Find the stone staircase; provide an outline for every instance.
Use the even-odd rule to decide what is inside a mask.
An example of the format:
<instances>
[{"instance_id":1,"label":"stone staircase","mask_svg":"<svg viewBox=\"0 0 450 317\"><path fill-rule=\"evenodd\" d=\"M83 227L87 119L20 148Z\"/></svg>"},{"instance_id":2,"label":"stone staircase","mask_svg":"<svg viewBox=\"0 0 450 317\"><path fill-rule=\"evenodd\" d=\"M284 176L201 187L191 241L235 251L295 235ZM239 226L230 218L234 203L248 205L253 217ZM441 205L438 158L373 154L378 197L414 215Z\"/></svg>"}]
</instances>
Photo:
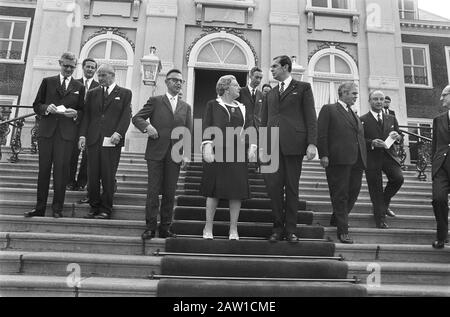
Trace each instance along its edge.
<instances>
[{"instance_id":1,"label":"stone staircase","mask_svg":"<svg viewBox=\"0 0 450 317\"><path fill-rule=\"evenodd\" d=\"M118 171L118 191L115 197L113 220L95 220L83 219L89 210L88 205L80 205L76 202L85 196L85 192L67 192L63 218L23 218L23 212L33 209L36 195L37 171L37 155L21 154L21 161L16 164L7 163L8 152L5 148L0 167L0 296L158 296L158 286L163 280L149 278L149 276L167 275L161 263L169 261L163 256L158 256L154 253L166 251L167 241L158 238L143 242L139 236L145 228L144 215L147 174L142 154L124 153ZM365 177L359 199L350 218L350 233L355 241L354 245L334 244L326 241L336 239L336 229L328 227L331 209L325 174L317 162L305 162L301 178L298 223L299 234L302 238L299 248L312 243L333 244L334 256L345 259L348 277L357 276L369 296L450 296L450 248L435 250L430 246L435 237L435 222L431 206L431 182L418 182L415 171L405 172L405 184L394 199L391 206L398 218L388 219L390 230L375 229ZM204 198L197 196L201 174L201 164L194 163L181 173L177 191L177 204L173 229L192 245L205 242L200 237L204 222ZM267 196L261 175L253 174L250 181L254 199L244 203L239 220L240 244L229 253L237 252L246 243L253 242L258 247L267 247L265 237L269 235L271 227ZM223 204L217 211L214 235L219 238L211 243L224 243L228 232L228 210ZM206 262L217 255L199 259L200 253L193 251L188 259ZM80 267L81 282L68 287L68 280L77 276ZM380 272L373 286L367 285L366 279L373 280L373 269ZM272 261L286 261L271 253ZM307 266L303 258L296 262ZM67 264L77 264L74 269ZM209 272L213 276L218 272Z\"/></svg>"}]
</instances>

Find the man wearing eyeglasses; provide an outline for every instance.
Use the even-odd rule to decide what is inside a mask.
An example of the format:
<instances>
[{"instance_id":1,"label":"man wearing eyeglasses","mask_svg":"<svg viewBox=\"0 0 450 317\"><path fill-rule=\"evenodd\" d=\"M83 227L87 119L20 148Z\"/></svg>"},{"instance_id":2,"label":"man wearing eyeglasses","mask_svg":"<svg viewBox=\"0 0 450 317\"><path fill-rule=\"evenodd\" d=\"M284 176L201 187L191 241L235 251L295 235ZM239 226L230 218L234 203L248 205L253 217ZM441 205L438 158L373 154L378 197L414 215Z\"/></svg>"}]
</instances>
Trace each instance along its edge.
<instances>
[{"instance_id":1,"label":"man wearing eyeglasses","mask_svg":"<svg viewBox=\"0 0 450 317\"><path fill-rule=\"evenodd\" d=\"M133 124L143 133L147 134L148 139L145 157L148 169L148 183L146 207L146 220L147 228L142 235L143 240L155 237L157 227L157 217L159 212L161 217L159 228L159 238L165 238L176 237L170 230L172 221L176 186L179 175L180 167L189 161L189 157L183 157L181 164L174 161L171 154L173 145L180 140L172 140L171 136L173 129L180 127L186 127L191 133L192 127L191 106L178 98L184 82L181 71L173 69L167 73L165 82L167 87L167 94L151 97L144 106L132 119ZM158 194L162 194L162 200L160 208Z\"/></svg>"},{"instance_id":2,"label":"man wearing eyeglasses","mask_svg":"<svg viewBox=\"0 0 450 317\"><path fill-rule=\"evenodd\" d=\"M81 83L73 79L72 75L76 66L77 60L73 53L64 53L59 60L60 74L43 79L33 105L35 113L41 116L38 132L39 164L37 199L35 209L25 213L25 217L45 216L51 172L53 166L53 187L54 191L52 207L53 217L58 218L62 216L66 187L69 176L69 169L73 145L77 137L77 125L82 118L84 103L85 88Z\"/></svg>"},{"instance_id":3,"label":"man wearing eyeglasses","mask_svg":"<svg viewBox=\"0 0 450 317\"><path fill-rule=\"evenodd\" d=\"M432 203L437 225L437 238L432 245L434 249L442 249L448 241L448 195L450 191L450 103L450 84L442 92L440 100L447 111L443 114L433 120L432 155Z\"/></svg>"}]
</instances>

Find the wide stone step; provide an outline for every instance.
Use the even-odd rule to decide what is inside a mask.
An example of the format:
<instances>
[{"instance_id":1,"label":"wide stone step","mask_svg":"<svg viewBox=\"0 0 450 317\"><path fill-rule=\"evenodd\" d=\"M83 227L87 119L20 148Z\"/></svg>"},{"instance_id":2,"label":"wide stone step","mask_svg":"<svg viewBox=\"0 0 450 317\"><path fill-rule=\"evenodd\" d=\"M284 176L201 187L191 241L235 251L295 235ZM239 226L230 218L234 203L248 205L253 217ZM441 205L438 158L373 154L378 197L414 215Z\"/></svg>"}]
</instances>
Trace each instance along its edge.
<instances>
[{"instance_id":1,"label":"wide stone step","mask_svg":"<svg viewBox=\"0 0 450 317\"><path fill-rule=\"evenodd\" d=\"M408 215L415 216L433 216L433 209L430 202L427 204L420 204L404 203L398 203L394 197L390 207L398 216L404 216ZM310 210L321 213L327 213L331 214L333 209L330 200L308 200L305 209ZM368 214L373 215L373 207L371 202L367 201L362 201L358 200L355 205L350 215L350 217L353 213Z\"/></svg>"},{"instance_id":2,"label":"wide stone step","mask_svg":"<svg viewBox=\"0 0 450 317\"><path fill-rule=\"evenodd\" d=\"M446 248L439 250L432 248L431 245L417 245L395 244L391 243L385 244L360 244L356 243L351 245L345 244L336 244L335 249L335 256L342 256L347 261L364 261L377 263L380 262L404 262L408 263L413 262L443 263L447 264L450 263L450 248Z\"/></svg>"},{"instance_id":3,"label":"wide stone step","mask_svg":"<svg viewBox=\"0 0 450 317\"><path fill-rule=\"evenodd\" d=\"M65 277L23 275L0 275L0 290L1 296L8 297L109 297L155 297L157 292L158 280L140 279L128 279L110 278L92 277L81 280L79 288L69 287Z\"/></svg>"},{"instance_id":4,"label":"wide stone step","mask_svg":"<svg viewBox=\"0 0 450 317\"><path fill-rule=\"evenodd\" d=\"M427 229L432 230L436 229L436 222L435 217L431 215L427 216L405 215L398 215L394 218L386 217L386 222L390 228L397 229ZM349 225L354 228L376 228L374 217L372 214L366 213L356 213L352 212L349 216ZM326 227L329 226L331 216L331 212L314 212L314 224L321 225Z\"/></svg>"},{"instance_id":5,"label":"wide stone step","mask_svg":"<svg viewBox=\"0 0 450 317\"><path fill-rule=\"evenodd\" d=\"M158 250L163 250L165 245L165 239L155 238L145 242L139 237L135 237L112 235L92 235L80 234L58 233L17 232L0 232L0 240L1 250L14 251L54 252L68 252L79 253L102 254L139 255L151 255Z\"/></svg>"},{"instance_id":6,"label":"wide stone step","mask_svg":"<svg viewBox=\"0 0 450 317\"><path fill-rule=\"evenodd\" d=\"M372 297L450 297L450 288L447 286L423 285L401 284L383 284L379 286L366 287L368 295Z\"/></svg>"},{"instance_id":7,"label":"wide stone step","mask_svg":"<svg viewBox=\"0 0 450 317\"><path fill-rule=\"evenodd\" d=\"M393 229L359 228L354 228L350 227L349 234L351 236L355 243L374 244L412 244L427 245L431 246L436 237L436 230L414 229ZM334 241L337 241L336 228L327 227L325 230L325 237Z\"/></svg>"},{"instance_id":8,"label":"wide stone step","mask_svg":"<svg viewBox=\"0 0 450 317\"><path fill-rule=\"evenodd\" d=\"M144 279L151 275L160 273L161 258L153 256L135 256L129 255L125 257L123 255L111 254L68 253L46 252L1 251L0 252L0 274L22 274L31 275L68 276L68 268L70 264L76 264L81 278L94 277L136 278Z\"/></svg>"},{"instance_id":9,"label":"wide stone step","mask_svg":"<svg viewBox=\"0 0 450 317\"><path fill-rule=\"evenodd\" d=\"M377 262L374 269L374 262L347 262L350 276L356 275L363 280L375 281L384 284L403 284L426 285L438 285L450 287L450 265L437 263L415 263L393 262ZM379 278L374 278L373 275L379 273Z\"/></svg>"}]
</instances>

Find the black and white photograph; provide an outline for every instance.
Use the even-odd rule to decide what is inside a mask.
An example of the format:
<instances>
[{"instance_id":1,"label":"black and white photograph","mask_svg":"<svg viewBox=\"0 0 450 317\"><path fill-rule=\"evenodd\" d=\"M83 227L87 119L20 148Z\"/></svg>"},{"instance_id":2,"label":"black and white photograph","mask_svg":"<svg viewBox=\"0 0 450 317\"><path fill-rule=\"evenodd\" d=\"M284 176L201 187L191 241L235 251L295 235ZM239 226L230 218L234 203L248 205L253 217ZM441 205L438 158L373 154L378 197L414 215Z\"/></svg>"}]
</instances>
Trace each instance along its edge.
<instances>
[{"instance_id":1,"label":"black and white photograph","mask_svg":"<svg viewBox=\"0 0 450 317\"><path fill-rule=\"evenodd\" d=\"M450 1L444 0L0 0L0 297L151 297L162 311L201 314L244 312L283 313L295 298L450 297L449 195L450 191Z\"/></svg>"}]
</instances>

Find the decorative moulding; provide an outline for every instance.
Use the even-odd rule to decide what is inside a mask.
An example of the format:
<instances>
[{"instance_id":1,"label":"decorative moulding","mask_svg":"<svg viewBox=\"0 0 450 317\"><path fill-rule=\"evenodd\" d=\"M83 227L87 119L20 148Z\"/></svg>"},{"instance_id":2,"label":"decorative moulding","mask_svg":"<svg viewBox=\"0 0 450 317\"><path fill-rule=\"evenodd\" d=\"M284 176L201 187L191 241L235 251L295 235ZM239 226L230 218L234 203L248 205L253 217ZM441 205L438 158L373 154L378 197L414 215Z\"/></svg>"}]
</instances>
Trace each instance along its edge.
<instances>
[{"instance_id":1,"label":"decorative moulding","mask_svg":"<svg viewBox=\"0 0 450 317\"><path fill-rule=\"evenodd\" d=\"M109 28L104 27L90 35L86 41L82 43L81 48L90 40L95 37L101 35L109 33L107 32L111 32L114 34L119 36L123 38L128 42L129 42L134 52L135 50L135 43L127 37L125 33L121 32L118 28L114 28L108 27Z\"/></svg>"},{"instance_id":2,"label":"decorative moulding","mask_svg":"<svg viewBox=\"0 0 450 317\"><path fill-rule=\"evenodd\" d=\"M352 35L357 36L359 30L360 20L360 14L357 10L341 9L318 8L314 7L306 7L305 11L307 15L307 30L310 34L314 29L314 18L317 14L317 16L328 16L348 18L350 19Z\"/></svg>"},{"instance_id":3,"label":"decorative moulding","mask_svg":"<svg viewBox=\"0 0 450 317\"><path fill-rule=\"evenodd\" d=\"M333 47L344 52L350 56L355 62L358 65L358 61L356 57L348 50L346 46L345 47L342 43L332 42L324 42L319 44L315 47L317 48L310 52L310 53L308 57L308 61L310 61L313 56L318 52L324 49L327 49Z\"/></svg>"},{"instance_id":4,"label":"decorative moulding","mask_svg":"<svg viewBox=\"0 0 450 317\"><path fill-rule=\"evenodd\" d=\"M52 11L69 12L73 12L75 8L76 2L75 4L75 0L45 0L43 3L43 9L47 11Z\"/></svg>"},{"instance_id":5,"label":"decorative moulding","mask_svg":"<svg viewBox=\"0 0 450 317\"><path fill-rule=\"evenodd\" d=\"M147 16L164 17L168 17L177 18L178 12L178 6L176 1L151 0L153 1L147 1L147 7L146 14Z\"/></svg>"},{"instance_id":6,"label":"decorative moulding","mask_svg":"<svg viewBox=\"0 0 450 317\"><path fill-rule=\"evenodd\" d=\"M248 28L252 28L253 24L254 16L254 11L256 7L255 0L194 0L196 8L196 23L203 26L205 14L205 8L218 8L234 10L244 10L246 17L246 23Z\"/></svg>"},{"instance_id":7,"label":"decorative moulding","mask_svg":"<svg viewBox=\"0 0 450 317\"><path fill-rule=\"evenodd\" d=\"M382 76L384 77L375 76L371 76L369 79L369 88L372 89L381 89L392 90L396 90L400 88L400 81L398 77L388 77Z\"/></svg>"},{"instance_id":8,"label":"decorative moulding","mask_svg":"<svg viewBox=\"0 0 450 317\"><path fill-rule=\"evenodd\" d=\"M36 69L54 70L58 70L60 69L58 61L59 61L59 57L57 56L37 56L33 58L33 68Z\"/></svg>"},{"instance_id":9,"label":"decorative moulding","mask_svg":"<svg viewBox=\"0 0 450 317\"><path fill-rule=\"evenodd\" d=\"M300 24L300 15L295 13L283 12L272 12L270 15L269 23L272 25L284 25L299 26Z\"/></svg>"}]
</instances>

